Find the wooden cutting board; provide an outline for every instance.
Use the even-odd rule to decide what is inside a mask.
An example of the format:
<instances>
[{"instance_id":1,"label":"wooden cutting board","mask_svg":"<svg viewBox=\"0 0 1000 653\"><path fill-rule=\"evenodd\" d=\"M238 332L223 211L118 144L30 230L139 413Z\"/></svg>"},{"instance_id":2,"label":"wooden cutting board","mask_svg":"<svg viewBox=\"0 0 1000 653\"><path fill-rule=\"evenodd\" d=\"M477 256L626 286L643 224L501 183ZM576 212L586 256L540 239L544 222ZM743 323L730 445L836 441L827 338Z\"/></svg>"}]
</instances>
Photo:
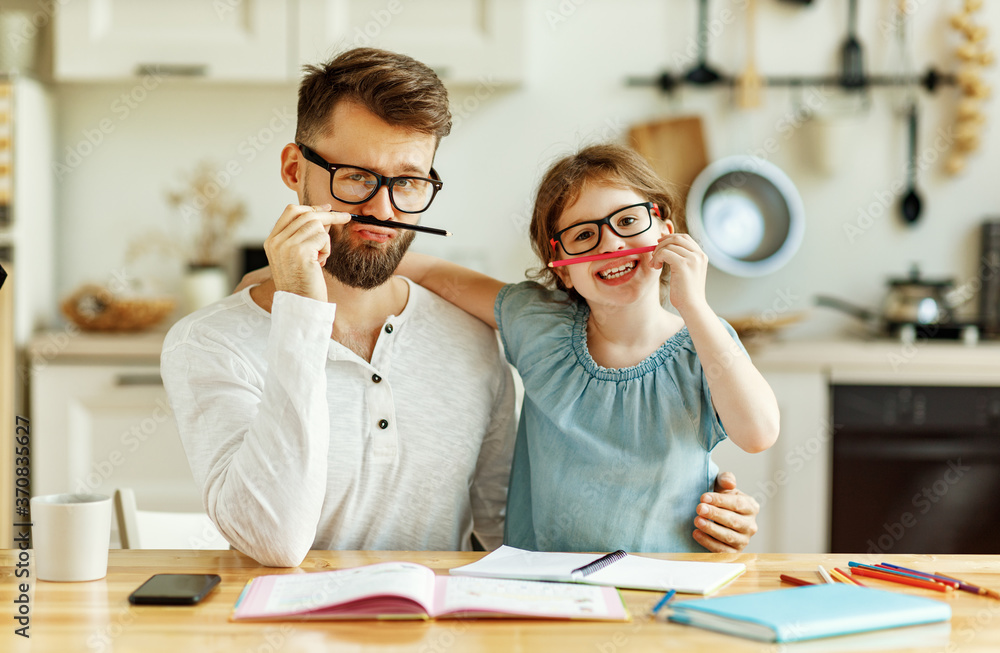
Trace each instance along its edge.
<instances>
[{"instance_id":1,"label":"wooden cutting board","mask_svg":"<svg viewBox=\"0 0 1000 653\"><path fill-rule=\"evenodd\" d=\"M691 184L697 176L708 165L708 159L700 116L682 116L667 118L633 126L629 131L631 146L648 160L661 178L673 185L679 196L682 207Z\"/></svg>"}]
</instances>

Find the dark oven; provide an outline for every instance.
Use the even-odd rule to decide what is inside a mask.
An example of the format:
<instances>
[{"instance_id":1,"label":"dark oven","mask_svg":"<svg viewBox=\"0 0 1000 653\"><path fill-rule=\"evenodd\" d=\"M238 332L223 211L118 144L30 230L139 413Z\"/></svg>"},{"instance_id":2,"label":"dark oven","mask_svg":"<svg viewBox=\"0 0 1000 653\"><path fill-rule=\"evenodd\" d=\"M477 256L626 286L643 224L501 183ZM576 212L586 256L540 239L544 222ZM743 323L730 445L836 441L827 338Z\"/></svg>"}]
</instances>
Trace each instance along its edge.
<instances>
[{"instance_id":1,"label":"dark oven","mask_svg":"<svg viewBox=\"0 0 1000 653\"><path fill-rule=\"evenodd\" d=\"M1000 554L1000 387L833 385L832 389L833 437L831 551L835 553L867 553Z\"/></svg>"}]
</instances>

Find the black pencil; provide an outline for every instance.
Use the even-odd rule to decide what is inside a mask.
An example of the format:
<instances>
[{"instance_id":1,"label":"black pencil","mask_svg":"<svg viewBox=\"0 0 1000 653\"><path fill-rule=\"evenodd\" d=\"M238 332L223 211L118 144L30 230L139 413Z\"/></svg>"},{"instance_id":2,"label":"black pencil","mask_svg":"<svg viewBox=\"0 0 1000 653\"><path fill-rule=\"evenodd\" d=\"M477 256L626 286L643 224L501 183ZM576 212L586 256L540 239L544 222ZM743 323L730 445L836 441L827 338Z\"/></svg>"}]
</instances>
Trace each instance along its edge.
<instances>
[{"instance_id":1,"label":"black pencil","mask_svg":"<svg viewBox=\"0 0 1000 653\"><path fill-rule=\"evenodd\" d=\"M451 232L441 229L423 226L418 224L411 224L394 221L384 221L373 217L351 214L352 221L374 226L393 228L400 228L437 235L446 236L452 236Z\"/></svg>"}]
</instances>

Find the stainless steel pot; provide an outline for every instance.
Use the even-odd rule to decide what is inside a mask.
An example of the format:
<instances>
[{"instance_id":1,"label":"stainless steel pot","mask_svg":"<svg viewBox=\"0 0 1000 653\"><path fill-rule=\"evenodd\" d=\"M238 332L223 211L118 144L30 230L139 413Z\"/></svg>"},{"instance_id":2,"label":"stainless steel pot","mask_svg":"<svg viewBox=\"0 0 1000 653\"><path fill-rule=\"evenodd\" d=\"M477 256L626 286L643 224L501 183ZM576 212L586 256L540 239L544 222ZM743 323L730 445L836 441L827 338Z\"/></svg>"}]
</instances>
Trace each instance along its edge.
<instances>
[{"instance_id":1,"label":"stainless steel pot","mask_svg":"<svg viewBox=\"0 0 1000 653\"><path fill-rule=\"evenodd\" d=\"M954 283L952 279L931 280L921 279L918 267L914 265L907 279L890 279L888 292L883 302L883 319L890 324L947 324L952 322L952 309L956 306L949 301L949 296L954 290Z\"/></svg>"},{"instance_id":2,"label":"stainless steel pot","mask_svg":"<svg viewBox=\"0 0 1000 653\"><path fill-rule=\"evenodd\" d=\"M819 295L815 298L816 304L840 310L868 323L875 332L894 333L903 325L945 325L953 323L953 309L960 303L953 300L954 283L952 279L929 280L921 277L918 267L914 265L908 277L889 279L887 292L880 311L871 310L834 297Z\"/></svg>"}]
</instances>

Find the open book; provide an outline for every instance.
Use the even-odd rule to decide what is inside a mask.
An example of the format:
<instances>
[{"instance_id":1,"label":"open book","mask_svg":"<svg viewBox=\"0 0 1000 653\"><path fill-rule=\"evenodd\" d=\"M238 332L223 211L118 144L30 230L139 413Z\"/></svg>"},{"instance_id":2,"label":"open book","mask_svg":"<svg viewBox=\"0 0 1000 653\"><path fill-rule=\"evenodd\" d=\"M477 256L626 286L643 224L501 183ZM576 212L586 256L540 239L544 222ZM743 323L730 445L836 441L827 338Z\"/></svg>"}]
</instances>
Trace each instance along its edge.
<instances>
[{"instance_id":1,"label":"open book","mask_svg":"<svg viewBox=\"0 0 1000 653\"><path fill-rule=\"evenodd\" d=\"M259 576L248 582L234 608L231 620L268 620L401 619L506 617L627 621L629 617L618 592L614 589L539 582L436 576L431 569L418 564L403 562L389 562L335 571Z\"/></svg>"},{"instance_id":2,"label":"open book","mask_svg":"<svg viewBox=\"0 0 1000 653\"><path fill-rule=\"evenodd\" d=\"M504 545L475 563L451 569L450 574L477 577L572 582L665 592L671 588L680 593L711 594L746 571L743 563L724 563L662 560L616 552L605 557L600 554L539 552L528 551Z\"/></svg>"}]
</instances>

